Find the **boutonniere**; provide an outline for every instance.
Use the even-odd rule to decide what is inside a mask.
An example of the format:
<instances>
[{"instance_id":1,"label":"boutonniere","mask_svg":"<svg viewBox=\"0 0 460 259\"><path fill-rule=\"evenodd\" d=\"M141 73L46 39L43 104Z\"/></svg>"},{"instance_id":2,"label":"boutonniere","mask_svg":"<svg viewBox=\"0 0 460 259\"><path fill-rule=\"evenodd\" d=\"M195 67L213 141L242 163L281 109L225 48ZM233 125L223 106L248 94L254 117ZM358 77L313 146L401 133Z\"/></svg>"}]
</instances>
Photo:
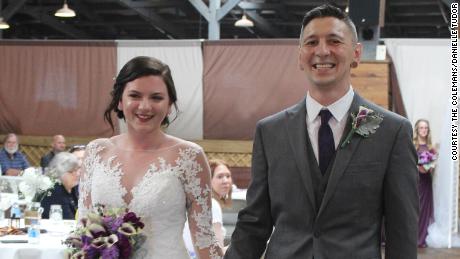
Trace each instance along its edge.
<instances>
[{"instance_id":1,"label":"boutonniere","mask_svg":"<svg viewBox=\"0 0 460 259\"><path fill-rule=\"evenodd\" d=\"M352 122L352 126L350 131L341 146L342 149L348 144L349 144L352 137L355 133L365 138L374 133L378 129L380 124L383 120L383 115L377 114L373 110L368 108L364 106L360 106L357 114L351 112Z\"/></svg>"}]
</instances>

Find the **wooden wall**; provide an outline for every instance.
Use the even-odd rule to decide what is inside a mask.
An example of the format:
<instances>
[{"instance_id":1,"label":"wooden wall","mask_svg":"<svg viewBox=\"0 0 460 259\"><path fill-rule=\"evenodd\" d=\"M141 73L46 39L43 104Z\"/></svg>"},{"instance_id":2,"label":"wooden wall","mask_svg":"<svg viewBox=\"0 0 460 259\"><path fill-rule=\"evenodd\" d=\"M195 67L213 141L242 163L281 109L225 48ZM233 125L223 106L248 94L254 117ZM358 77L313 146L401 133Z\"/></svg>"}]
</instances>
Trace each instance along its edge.
<instances>
[{"instance_id":1,"label":"wooden wall","mask_svg":"<svg viewBox=\"0 0 460 259\"><path fill-rule=\"evenodd\" d=\"M357 68L353 69L351 74L352 80L352 84L355 90L363 97L387 109L390 109L389 95L390 87L390 65L388 61L377 61L373 62L364 62L360 64Z\"/></svg>"},{"instance_id":2,"label":"wooden wall","mask_svg":"<svg viewBox=\"0 0 460 259\"><path fill-rule=\"evenodd\" d=\"M252 146L252 141L207 140L202 140L198 141L193 141L202 147L205 151L208 159L221 159L225 161L229 164L231 170L234 174L234 183L240 188L247 188L250 178L250 173ZM40 166L40 158L51 150L52 136L24 136L18 135L20 145L20 149L26 156L31 166L37 167ZM66 143L68 148L77 144L86 144L97 137L90 137L86 138L78 137L72 137L66 136ZM0 135L0 140L4 139L5 135Z\"/></svg>"}]
</instances>

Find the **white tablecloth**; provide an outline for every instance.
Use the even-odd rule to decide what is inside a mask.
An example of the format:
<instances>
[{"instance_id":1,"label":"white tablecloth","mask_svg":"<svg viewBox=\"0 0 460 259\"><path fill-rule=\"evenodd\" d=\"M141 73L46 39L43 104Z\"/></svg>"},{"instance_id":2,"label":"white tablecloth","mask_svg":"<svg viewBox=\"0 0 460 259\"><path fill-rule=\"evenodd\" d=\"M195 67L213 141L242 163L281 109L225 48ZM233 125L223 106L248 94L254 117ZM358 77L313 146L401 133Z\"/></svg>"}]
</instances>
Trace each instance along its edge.
<instances>
[{"instance_id":1,"label":"white tablecloth","mask_svg":"<svg viewBox=\"0 0 460 259\"><path fill-rule=\"evenodd\" d=\"M245 201L246 199L246 197L247 189L236 189L234 188L232 192L232 199L235 200L241 200Z\"/></svg>"},{"instance_id":2,"label":"white tablecloth","mask_svg":"<svg viewBox=\"0 0 460 259\"><path fill-rule=\"evenodd\" d=\"M70 221L66 220L58 226L58 229L47 220L42 220L41 227L48 230L57 230L60 232L51 232L40 235L40 240L38 244L24 243L0 243L0 259L61 259L65 258L65 251L67 247L61 243L67 236L74 226L74 221ZM0 238L0 240L28 240L27 235L19 235L15 236L5 236Z\"/></svg>"}]
</instances>

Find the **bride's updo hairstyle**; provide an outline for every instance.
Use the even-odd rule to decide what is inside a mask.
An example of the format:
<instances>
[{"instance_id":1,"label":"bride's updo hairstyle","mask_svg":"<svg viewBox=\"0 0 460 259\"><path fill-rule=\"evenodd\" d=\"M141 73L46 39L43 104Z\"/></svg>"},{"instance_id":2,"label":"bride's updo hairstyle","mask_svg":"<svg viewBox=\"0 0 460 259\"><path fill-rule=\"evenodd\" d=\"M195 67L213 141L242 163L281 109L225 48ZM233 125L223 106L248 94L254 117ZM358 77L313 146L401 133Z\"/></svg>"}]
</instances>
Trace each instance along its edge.
<instances>
[{"instance_id":1,"label":"bride's updo hairstyle","mask_svg":"<svg viewBox=\"0 0 460 259\"><path fill-rule=\"evenodd\" d=\"M123 119L125 118L123 113L124 112L118 109L118 105L121 100L126 84L141 77L153 75L154 76L160 76L166 85L168 94L171 104L176 110L176 118L178 109L176 102L177 102L177 96L175 87L169 66L157 59L152 57L143 56L139 56L132 59L123 66L115 80L114 86L111 92L112 99L111 102L106 109L104 113L104 118L110 125L113 131L114 129L114 125L111 116L112 111L116 113L118 118ZM171 123L167 115L161 125L166 127Z\"/></svg>"}]
</instances>

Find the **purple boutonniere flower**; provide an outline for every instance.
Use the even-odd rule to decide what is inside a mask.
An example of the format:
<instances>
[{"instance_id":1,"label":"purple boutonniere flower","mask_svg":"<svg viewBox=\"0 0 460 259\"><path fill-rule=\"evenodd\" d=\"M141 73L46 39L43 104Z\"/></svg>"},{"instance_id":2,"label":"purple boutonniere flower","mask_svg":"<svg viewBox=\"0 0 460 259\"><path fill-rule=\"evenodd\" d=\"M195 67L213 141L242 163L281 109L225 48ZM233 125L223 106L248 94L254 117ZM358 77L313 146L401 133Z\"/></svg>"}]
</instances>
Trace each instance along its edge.
<instances>
[{"instance_id":1,"label":"purple boutonniere flower","mask_svg":"<svg viewBox=\"0 0 460 259\"><path fill-rule=\"evenodd\" d=\"M365 138L374 133L379 128L380 124L383 120L383 115L377 114L373 110L368 108L364 106L360 106L357 114L351 113L352 121L352 126L350 131L343 142L340 148L343 148L350 143L352 137L355 133Z\"/></svg>"}]
</instances>

